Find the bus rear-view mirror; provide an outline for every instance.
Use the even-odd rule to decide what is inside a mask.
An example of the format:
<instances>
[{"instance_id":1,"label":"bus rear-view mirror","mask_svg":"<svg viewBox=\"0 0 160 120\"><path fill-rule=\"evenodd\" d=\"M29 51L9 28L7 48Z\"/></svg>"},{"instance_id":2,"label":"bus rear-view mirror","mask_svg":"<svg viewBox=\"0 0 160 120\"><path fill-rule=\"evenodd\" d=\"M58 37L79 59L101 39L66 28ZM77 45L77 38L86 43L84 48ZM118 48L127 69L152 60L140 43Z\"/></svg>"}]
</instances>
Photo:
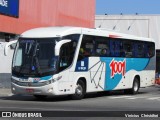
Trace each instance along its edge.
<instances>
[{"instance_id":1,"label":"bus rear-view mirror","mask_svg":"<svg viewBox=\"0 0 160 120\"><path fill-rule=\"evenodd\" d=\"M17 44L17 40L16 40L9 42L5 45L4 50L4 55L7 56L8 55L8 51L11 45L13 48L14 46L13 50L15 47L16 42Z\"/></svg>"},{"instance_id":2,"label":"bus rear-view mirror","mask_svg":"<svg viewBox=\"0 0 160 120\"><path fill-rule=\"evenodd\" d=\"M62 45L66 43L71 42L71 40L69 39L65 39L63 40L62 40L56 43L55 50L55 56L59 56L60 52L60 49Z\"/></svg>"}]
</instances>

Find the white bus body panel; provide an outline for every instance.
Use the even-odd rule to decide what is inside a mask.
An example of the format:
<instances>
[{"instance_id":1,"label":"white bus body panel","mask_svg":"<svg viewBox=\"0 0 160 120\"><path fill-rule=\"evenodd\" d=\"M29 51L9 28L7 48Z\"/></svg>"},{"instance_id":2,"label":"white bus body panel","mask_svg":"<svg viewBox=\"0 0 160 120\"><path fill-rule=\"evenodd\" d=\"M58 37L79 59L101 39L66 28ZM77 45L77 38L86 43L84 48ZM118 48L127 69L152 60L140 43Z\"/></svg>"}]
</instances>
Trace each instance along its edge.
<instances>
[{"instance_id":1,"label":"white bus body panel","mask_svg":"<svg viewBox=\"0 0 160 120\"><path fill-rule=\"evenodd\" d=\"M106 37L115 36L119 38L133 39L138 40L150 41L153 42L153 40L149 38L136 37L136 36L129 35L107 31L101 30L84 28L74 27L51 27L47 28L39 28L27 31L22 34L21 37L28 38L38 38L61 37L66 35L75 34L81 34L81 36L78 43L74 57L74 59L72 65L68 68L55 75L54 74L52 79L56 76L58 76L62 78L58 80L51 84L40 87L23 87L12 83L12 92L16 94L28 94L25 89L34 89L35 91L36 92L31 94L53 95L58 95L73 94L75 91L76 86L77 82L80 78L85 78L86 80L86 92L92 92L108 90L115 90L132 88L133 82L135 76L138 75L140 76L140 86L143 87L149 86L154 84L154 80L155 72L154 70L144 70L140 71L132 70L127 71L117 84L117 85L111 88L109 88L108 84L109 80L113 82L115 77L111 78L110 75L110 62L115 59L113 58L108 58L111 60L108 62L101 60L104 58L96 57L89 57L88 60L88 70L84 72L85 71L76 71L77 60L81 43L82 41L83 34L90 35L98 36L102 36ZM85 69L84 63L82 62L78 69ZM49 93L49 89L54 89L50 92ZM18 80L20 78L13 78Z\"/></svg>"}]
</instances>

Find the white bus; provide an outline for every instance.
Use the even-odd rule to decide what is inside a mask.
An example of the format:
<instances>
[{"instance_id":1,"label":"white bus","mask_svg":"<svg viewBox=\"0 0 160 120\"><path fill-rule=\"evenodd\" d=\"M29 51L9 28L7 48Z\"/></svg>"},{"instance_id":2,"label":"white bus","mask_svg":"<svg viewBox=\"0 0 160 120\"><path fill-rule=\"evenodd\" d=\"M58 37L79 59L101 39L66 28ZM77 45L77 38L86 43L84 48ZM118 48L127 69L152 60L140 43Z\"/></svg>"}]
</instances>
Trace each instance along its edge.
<instances>
[{"instance_id":1,"label":"white bus","mask_svg":"<svg viewBox=\"0 0 160 120\"><path fill-rule=\"evenodd\" d=\"M84 97L85 93L102 91L123 90L128 93L134 94L138 93L140 87L145 87L149 86L154 85L155 81L155 44L153 40L149 38L138 37L130 35L112 32L104 30L93 29L76 27L48 27L44 28L38 28L27 31L22 34L18 40L16 45L15 52L13 57L12 68L11 89L14 94L28 94L33 95L38 98L44 98L51 95L71 95L73 99L81 99Z\"/></svg>"}]
</instances>

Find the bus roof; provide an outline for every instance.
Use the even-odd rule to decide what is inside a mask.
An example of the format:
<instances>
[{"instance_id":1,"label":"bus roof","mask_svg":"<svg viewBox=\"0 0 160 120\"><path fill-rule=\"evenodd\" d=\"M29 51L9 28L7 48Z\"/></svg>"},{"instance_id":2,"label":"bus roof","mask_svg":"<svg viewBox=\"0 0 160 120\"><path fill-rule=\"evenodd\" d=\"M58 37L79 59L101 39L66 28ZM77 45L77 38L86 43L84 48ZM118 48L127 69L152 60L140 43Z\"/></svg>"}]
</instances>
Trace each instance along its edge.
<instances>
[{"instance_id":1,"label":"bus roof","mask_svg":"<svg viewBox=\"0 0 160 120\"><path fill-rule=\"evenodd\" d=\"M28 38L44 38L55 37L59 37L71 34L83 34L92 35L108 37L113 38L132 39L137 40L150 41L154 42L154 40L150 38L142 37L134 36L136 35L125 34L117 32L110 31L98 28L96 29L87 28L77 27L64 26L62 27L44 27L32 29L25 32L21 34L21 37Z\"/></svg>"},{"instance_id":2,"label":"bus roof","mask_svg":"<svg viewBox=\"0 0 160 120\"><path fill-rule=\"evenodd\" d=\"M66 35L70 33L74 33L72 34L76 33L80 34L81 33L81 29L77 27L43 27L39 28L35 28L27 31L23 33L22 33L21 37L34 38L39 38L58 37ZM74 31L76 32L73 32Z\"/></svg>"}]
</instances>

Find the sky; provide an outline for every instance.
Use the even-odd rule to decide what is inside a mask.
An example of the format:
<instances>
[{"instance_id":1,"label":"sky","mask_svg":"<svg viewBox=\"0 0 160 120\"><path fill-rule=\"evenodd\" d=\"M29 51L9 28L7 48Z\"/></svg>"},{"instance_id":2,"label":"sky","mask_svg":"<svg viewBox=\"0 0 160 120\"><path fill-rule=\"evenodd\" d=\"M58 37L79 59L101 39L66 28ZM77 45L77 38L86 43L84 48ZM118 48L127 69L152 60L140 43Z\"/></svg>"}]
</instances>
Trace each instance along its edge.
<instances>
[{"instance_id":1,"label":"sky","mask_svg":"<svg viewBox=\"0 0 160 120\"><path fill-rule=\"evenodd\" d=\"M115 14L137 14L135 13L142 14L160 14L160 0L96 0L96 15L102 15L106 14L110 15Z\"/></svg>"}]
</instances>

